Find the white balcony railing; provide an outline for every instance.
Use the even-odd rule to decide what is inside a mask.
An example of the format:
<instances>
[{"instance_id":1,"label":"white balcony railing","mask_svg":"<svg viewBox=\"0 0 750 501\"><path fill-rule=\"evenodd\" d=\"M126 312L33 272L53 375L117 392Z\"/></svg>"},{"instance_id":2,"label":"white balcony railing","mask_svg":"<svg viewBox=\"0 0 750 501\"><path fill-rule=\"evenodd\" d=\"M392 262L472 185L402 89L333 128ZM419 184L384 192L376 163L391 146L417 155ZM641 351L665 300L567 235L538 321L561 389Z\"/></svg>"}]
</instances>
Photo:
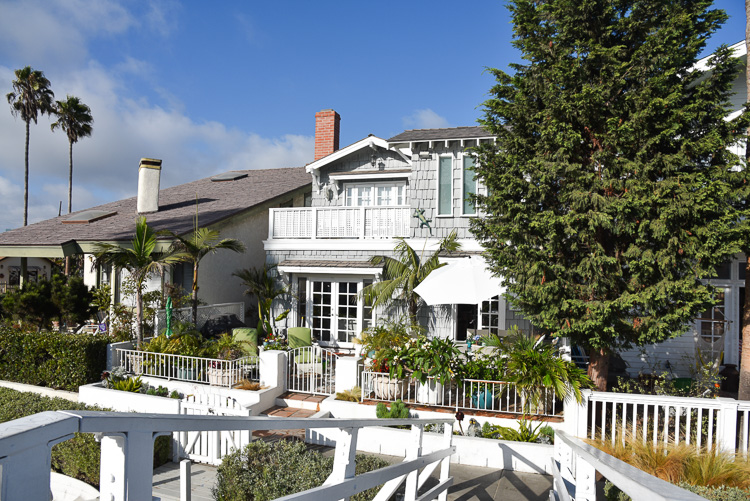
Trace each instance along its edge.
<instances>
[{"instance_id":1,"label":"white balcony railing","mask_svg":"<svg viewBox=\"0 0 750 501\"><path fill-rule=\"evenodd\" d=\"M270 209L269 218L269 239L369 239L401 237L409 237L411 207L407 206L383 206L381 207L326 207L304 208L282 208Z\"/></svg>"}]
</instances>

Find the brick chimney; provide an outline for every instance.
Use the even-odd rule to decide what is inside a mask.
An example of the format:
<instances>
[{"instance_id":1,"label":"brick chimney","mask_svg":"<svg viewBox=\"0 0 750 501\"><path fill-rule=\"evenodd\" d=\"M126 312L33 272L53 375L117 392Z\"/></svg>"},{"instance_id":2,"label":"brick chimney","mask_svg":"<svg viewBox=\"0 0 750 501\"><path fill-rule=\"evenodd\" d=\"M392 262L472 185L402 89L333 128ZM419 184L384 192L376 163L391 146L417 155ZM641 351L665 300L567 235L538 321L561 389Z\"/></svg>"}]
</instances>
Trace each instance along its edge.
<instances>
[{"instance_id":1,"label":"brick chimney","mask_svg":"<svg viewBox=\"0 0 750 501\"><path fill-rule=\"evenodd\" d=\"M159 207L160 174L162 161L158 159L142 158L139 165L138 191L137 198L137 212L140 214L157 212Z\"/></svg>"},{"instance_id":2,"label":"brick chimney","mask_svg":"<svg viewBox=\"0 0 750 501\"><path fill-rule=\"evenodd\" d=\"M340 115L332 109L326 109L318 112L315 116L316 123L315 134L315 161L334 152L339 149Z\"/></svg>"}]
</instances>

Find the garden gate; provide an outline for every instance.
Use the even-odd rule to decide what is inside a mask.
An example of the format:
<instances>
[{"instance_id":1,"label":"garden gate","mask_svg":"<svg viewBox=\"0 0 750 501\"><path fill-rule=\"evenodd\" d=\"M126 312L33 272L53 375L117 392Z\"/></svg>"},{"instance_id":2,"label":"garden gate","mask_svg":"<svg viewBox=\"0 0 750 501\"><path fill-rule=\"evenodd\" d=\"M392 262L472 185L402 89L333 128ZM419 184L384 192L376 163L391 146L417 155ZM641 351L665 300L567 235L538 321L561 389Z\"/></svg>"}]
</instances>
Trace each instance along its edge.
<instances>
[{"instance_id":1,"label":"garden gate","mask_svg":"<svg viewBox=\"0 0 750 501\"><path fill-rule=\"evenodd\" d=\"M188 458L195 462L219 465L224 457L234 449L241 449L252 441L251 431L225 431L202 431L180 432L174 433L175 439L178 449L175 454L175 460ZM244 408L233 398L216 394L205 393L205 394L188 395L181 403L181 414L186 415L246 416L250 416L250 410Z\"/></svg>"},{"instance_id":2,"label":"garden gate","mask_svg":"<svg viewBox=\"0 0 750 501\"><path fill-rule=\"evenodd\" d=\"M332 351L316 346L310 346L289 350L288 355L287 380L287 391L315 394L335 394L335 373L338 356Z\"/></svg>"}]
</instances>

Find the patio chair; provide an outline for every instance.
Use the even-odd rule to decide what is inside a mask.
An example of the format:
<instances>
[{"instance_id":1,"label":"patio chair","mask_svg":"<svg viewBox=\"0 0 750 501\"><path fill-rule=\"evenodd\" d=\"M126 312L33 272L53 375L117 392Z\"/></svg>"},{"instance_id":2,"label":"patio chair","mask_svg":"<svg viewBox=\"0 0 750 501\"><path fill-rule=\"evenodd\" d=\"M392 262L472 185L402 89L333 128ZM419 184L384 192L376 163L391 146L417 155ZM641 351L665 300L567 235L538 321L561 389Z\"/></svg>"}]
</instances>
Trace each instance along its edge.
<instances>
[{"instance_id":1,"label":"patio chair","mask_svg":"<svg viewBox=\"0 0 750 501\"><path fill-rule=\"evenodd\" d=\"M312 346L311 328L302 327L293 327L287 329L287 335L289 347L291 349Z\"/></svg>"},{"instance_id":2,"label":"patio chair","mask_svg":"<svg viewBox=\"0 0 750 501\"><path fill-rule=\"evenodd\" d=\"M232 333L234 341L242 344L245 355L258 355L258 334L257 329L244 327L233 328Z\"/></svg>"}]
</instances>

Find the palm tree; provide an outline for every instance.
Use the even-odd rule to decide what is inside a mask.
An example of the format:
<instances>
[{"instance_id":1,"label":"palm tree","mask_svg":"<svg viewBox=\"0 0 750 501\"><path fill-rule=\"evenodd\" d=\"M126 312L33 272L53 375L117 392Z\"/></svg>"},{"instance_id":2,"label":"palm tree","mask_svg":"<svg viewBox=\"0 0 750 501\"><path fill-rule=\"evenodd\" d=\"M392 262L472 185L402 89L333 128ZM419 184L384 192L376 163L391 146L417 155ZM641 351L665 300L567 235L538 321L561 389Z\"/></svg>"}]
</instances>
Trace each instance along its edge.
<instances>
[{"instance_id":1,"label":"palm tree","mask_svg":"<svg viewBox=\"0 0 750 501\"><path fill-rule=\"evenodd\" d=\"M439 242L438 248L425 258L426 242L421 254L409 246L403 238L398 238L399 242L394 249L395 258L383 256L375 256L370 259L370 263L376 266L384 265L383 280L364 287L361 293L366 302L374 306L391 306L395 300L406 305L411 322L416 323L416 318L420 304L421 298L414 290L432 271L444 265L439 262L439 254L444 251L452 252L461 249L455 231Z\"/></svg>"},{"instance_id":2,"label":"palm tree","mask_svg":"<svg viewBox=\"0 0 750 501\"><path fill-rule=\"evenodd\" d=\"M66 101L56 101L54 109L54 114L58 117L57 121L51 124L51 130L54 131L59 128L66 132L69 142L69 178L68 201L68 213L72 213L72 191L73 169L73 155L72 157L73 145L81 138L91 136L93 119L90 107L80 101L78 97L68 95Z\"/></svg>"},{"instance_id":3,"label":"palm tree","mask_svg":"<svg viewBox=\"0 0 750 501\"><path fill-rule=\"evenodd\" d=\"M198 279L199 263L208 253L212 254L219 250L224 249L240 253L245 251L245 245L237 239L219 239L219 232L206 228L198 228L196 216L194 231L187 237L168 231L163 232L175 239L169 250L181 261L193 263L192 298L192 323L197 326L198 290Z\"/></svg>"},{"instance_id":4,"label":"palm tree","mask_svg":"<svg viewBox=\"0 0 750 501\"><path fill-rule=\"evenodd\" d=\"M129 248L109 243L96 243L94 253L97 265L112 265L116 270L123 269L128 271L135 284L136 304L136 342L139 348L143 342L143 291L146 279L154 272L162 273L165 267L175 264L181 261L180 257L168 252L160 255L154 252L157 241L157 234L148 225L145 217L141 216L136 221L136 232Z\"/></svg>"},{"instance_id":5,"label":"palm tree","mask_svg":"<svg viewBox=\"0 0 750 501\"><path fill-rule=\"evenodd\" d=\"M50 88L50 83L41 71L37 71L28 66L22 69L15 70L15 79L12 83L14 91L5 95L10 105L13 116L19 116L26 124L25 157L25 181L23 227L28 224L28 188L29 166L28 158L29 152L30 123L33 119L35 125L39 114L50 114L53 110L52 101L55 95Z\"/></svg>"},{"instance_id":6,"label":"palm tree","mask_svg":"<svg viewBox=\"0 0 750 501\"><path fill-rule=\"evenodd\" d=\"M271 307L274 300L279 297L286 294L288 290L286 287L280 287L270 272L276 268L275 264L269 267L264 263L262 267L258 268L249 268L236 271L232 275L241 279L243 285L247 287L245 294L249 296L255 296L258 300L258 311L259 321L258 326L262 328L266 333L270 333L273 329L271 314ZM284 313L275 319L280 320Z\"/></svg>"}]
</instances>

